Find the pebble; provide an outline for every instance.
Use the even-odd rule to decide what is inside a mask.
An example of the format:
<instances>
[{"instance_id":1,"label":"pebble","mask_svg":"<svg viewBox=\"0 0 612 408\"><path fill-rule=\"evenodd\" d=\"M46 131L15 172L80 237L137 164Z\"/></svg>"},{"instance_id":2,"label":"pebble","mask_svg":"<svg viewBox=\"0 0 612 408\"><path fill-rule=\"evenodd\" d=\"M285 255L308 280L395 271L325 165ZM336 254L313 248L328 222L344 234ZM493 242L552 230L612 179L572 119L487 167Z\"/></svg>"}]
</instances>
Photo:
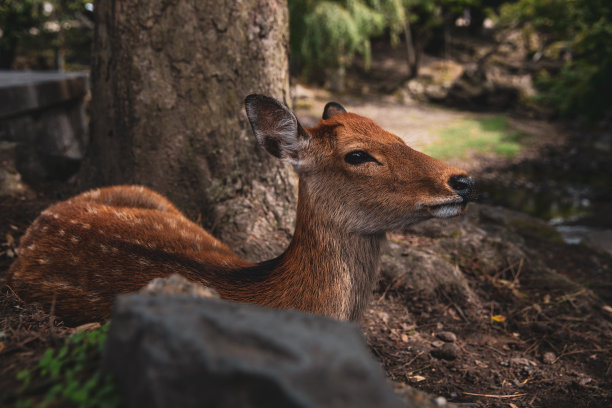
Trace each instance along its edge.
<instances>
[{"instance_id":1,"label":"pebble","mask_svg":"<svg viewBox=\"0 0 612 408\"><path fill-rule=\"evenodd\" d=\"M460 348L453 343L444 343L441 347L433 349L430 354L435 358L447 360L455 360L460 352Z\"/></svg>"},{"instance_id":2,"label":"pebble","mask_svg":"<svg viewBox=\"0 0 612 408\"><path fill-rule=\"evenodd\" d=\"M443 341L437 340L433 340L431 344L433 347L438 348L442 347L445 343Z\"/></svg>"},{"instance_id":3,"label":"pebble","mask_svg":"<svg viewBox=\"0 0 612 408\"><path fill-rule=\"evenodd\" d=\"M457 337L454 332L447 331L437 332L437 337L441 340L445 342L453 343L457 341Z\"/></svg>"},{"instance_id":4,"label":"pebble","mask_svg":"<svg viewBox=\"0 0 612 408\"><path fill-rule=\"evenodd\" d=\"M556 355L552 352L547 352L545 353L544 354L542 360L545 364L552 364L554 363L556 359Z\"/></svg>"},{"instance_id":5,"label":"pebble","mask_svg":"<svg viewBox=\"0 0 612 408\"><path fill-rule=\"evenodd\" d=\"M444 397L440 396L439 397L433 398L432 401L437 407L444 407L447 405L447 401Z\"/></svg>"}]
</instances>

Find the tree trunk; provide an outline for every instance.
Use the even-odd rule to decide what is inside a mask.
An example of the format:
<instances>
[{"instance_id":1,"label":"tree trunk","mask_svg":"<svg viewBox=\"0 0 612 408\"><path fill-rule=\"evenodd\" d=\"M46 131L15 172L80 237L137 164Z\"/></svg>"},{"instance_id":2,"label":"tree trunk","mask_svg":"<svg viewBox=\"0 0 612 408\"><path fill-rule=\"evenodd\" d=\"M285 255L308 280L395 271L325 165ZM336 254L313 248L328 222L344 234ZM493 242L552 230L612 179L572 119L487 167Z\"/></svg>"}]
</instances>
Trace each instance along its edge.
<instances>
[{"instance_id":1,"label":"tree trunk","mask_svg":"<svg viewBox=\"0 0 612 408\"><path fill-rule=\"evenodd\" d=\"M404 28L407 56L408 72L408 79L416 78L418 76L420 65L420 53L416 45L416 39L412 35L412 31L409 19L409 9L406 9L405 23Z\"/></svg>"},{"instance_id":2,"label":"tree trunk","mask_svg":"<svg viewBox=\"0 0 612 408\"><path fill-rule=\"evenodd\" d=\"M136 183L146 185L166 195L192 219L201 219L202 224L240 253L256 260L278 254L292 232L295 180L292 172L258 146L243 112L243 98L251 93L262 93L289 102L288 49L288 13L286 0L232 0L221 2L188 0L143 2L136 0L100 0L95 3L95 31L92 67L91 144L79 177L82 186Z\"/></svg>"}]
</instances>

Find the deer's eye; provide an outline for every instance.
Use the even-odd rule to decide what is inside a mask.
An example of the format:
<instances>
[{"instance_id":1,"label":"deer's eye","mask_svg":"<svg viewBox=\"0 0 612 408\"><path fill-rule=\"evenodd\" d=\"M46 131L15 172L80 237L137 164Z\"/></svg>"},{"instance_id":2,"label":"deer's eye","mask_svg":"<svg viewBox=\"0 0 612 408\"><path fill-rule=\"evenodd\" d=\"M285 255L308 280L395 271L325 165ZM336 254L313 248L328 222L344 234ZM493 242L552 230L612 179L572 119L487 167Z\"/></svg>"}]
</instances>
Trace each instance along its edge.
<instances>
[{"instance_id":1,"label":"deer's eye","mask_svg":"<svg viewBox=\"0 0 612 408\"><path fill-rule=\"evenodd\" d=\"M344 159L348 164L353 165L358 165L367 162L377 162L377 160L370 155L364 151L359 150L355 151L349 153L345 155Z\"/></svg>"}]
</instances>

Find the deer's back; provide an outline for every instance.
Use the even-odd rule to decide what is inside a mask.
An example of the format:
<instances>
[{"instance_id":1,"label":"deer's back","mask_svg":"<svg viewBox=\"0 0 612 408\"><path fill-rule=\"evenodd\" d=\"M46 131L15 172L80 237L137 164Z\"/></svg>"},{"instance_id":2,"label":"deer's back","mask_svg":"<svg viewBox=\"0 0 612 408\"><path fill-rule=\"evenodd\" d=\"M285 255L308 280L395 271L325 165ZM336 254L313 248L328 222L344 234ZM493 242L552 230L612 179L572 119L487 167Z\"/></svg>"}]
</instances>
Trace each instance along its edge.
<instances>
[{"instance_id":1,"label":"deer's back","mask_svg":"<svg viewBox=\"0 0 612 408\"><path fill-rule=\"evenodd\" d=\"M213 236L184 216L165 198L145 188L136 186L119 186L88 192L48 208L32 224L21 239L18 258L9 270L7 282L23 300L38 302L48 307L53 304L55 313L72 322L96 320L108 317L113 298L116 294L136 291L154 278L179 273L190 279L206 283L206 270L222 270L230 264L241 266L246 264Z\"/></svg>"}]
</instances>

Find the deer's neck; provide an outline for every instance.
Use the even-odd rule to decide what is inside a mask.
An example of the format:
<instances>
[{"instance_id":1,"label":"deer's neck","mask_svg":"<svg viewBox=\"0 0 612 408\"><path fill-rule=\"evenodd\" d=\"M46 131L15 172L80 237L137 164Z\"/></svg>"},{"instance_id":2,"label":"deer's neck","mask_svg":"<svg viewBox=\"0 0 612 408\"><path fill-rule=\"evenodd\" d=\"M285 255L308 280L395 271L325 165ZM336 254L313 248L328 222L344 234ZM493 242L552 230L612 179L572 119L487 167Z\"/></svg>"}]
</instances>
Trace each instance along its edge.
<instances>
[{"instance_id":1,"label":"deer's neck","mask_svg":"<svg viewBox=\"0 0 612 408\"><path fill-rule=\"evenodd\" d=\"M331 217L312 203L304 186L300 183L300 188L295 232L292 241L284 254L278 258L270 277L274 282L274 286L282 289L280 302L290 301L299 309L343 319L358 319L368 302L377 273L381 243L384 239L384 234L374 235L364 235L347 232L338 226Z\"/></svg>"}]
</instances>

